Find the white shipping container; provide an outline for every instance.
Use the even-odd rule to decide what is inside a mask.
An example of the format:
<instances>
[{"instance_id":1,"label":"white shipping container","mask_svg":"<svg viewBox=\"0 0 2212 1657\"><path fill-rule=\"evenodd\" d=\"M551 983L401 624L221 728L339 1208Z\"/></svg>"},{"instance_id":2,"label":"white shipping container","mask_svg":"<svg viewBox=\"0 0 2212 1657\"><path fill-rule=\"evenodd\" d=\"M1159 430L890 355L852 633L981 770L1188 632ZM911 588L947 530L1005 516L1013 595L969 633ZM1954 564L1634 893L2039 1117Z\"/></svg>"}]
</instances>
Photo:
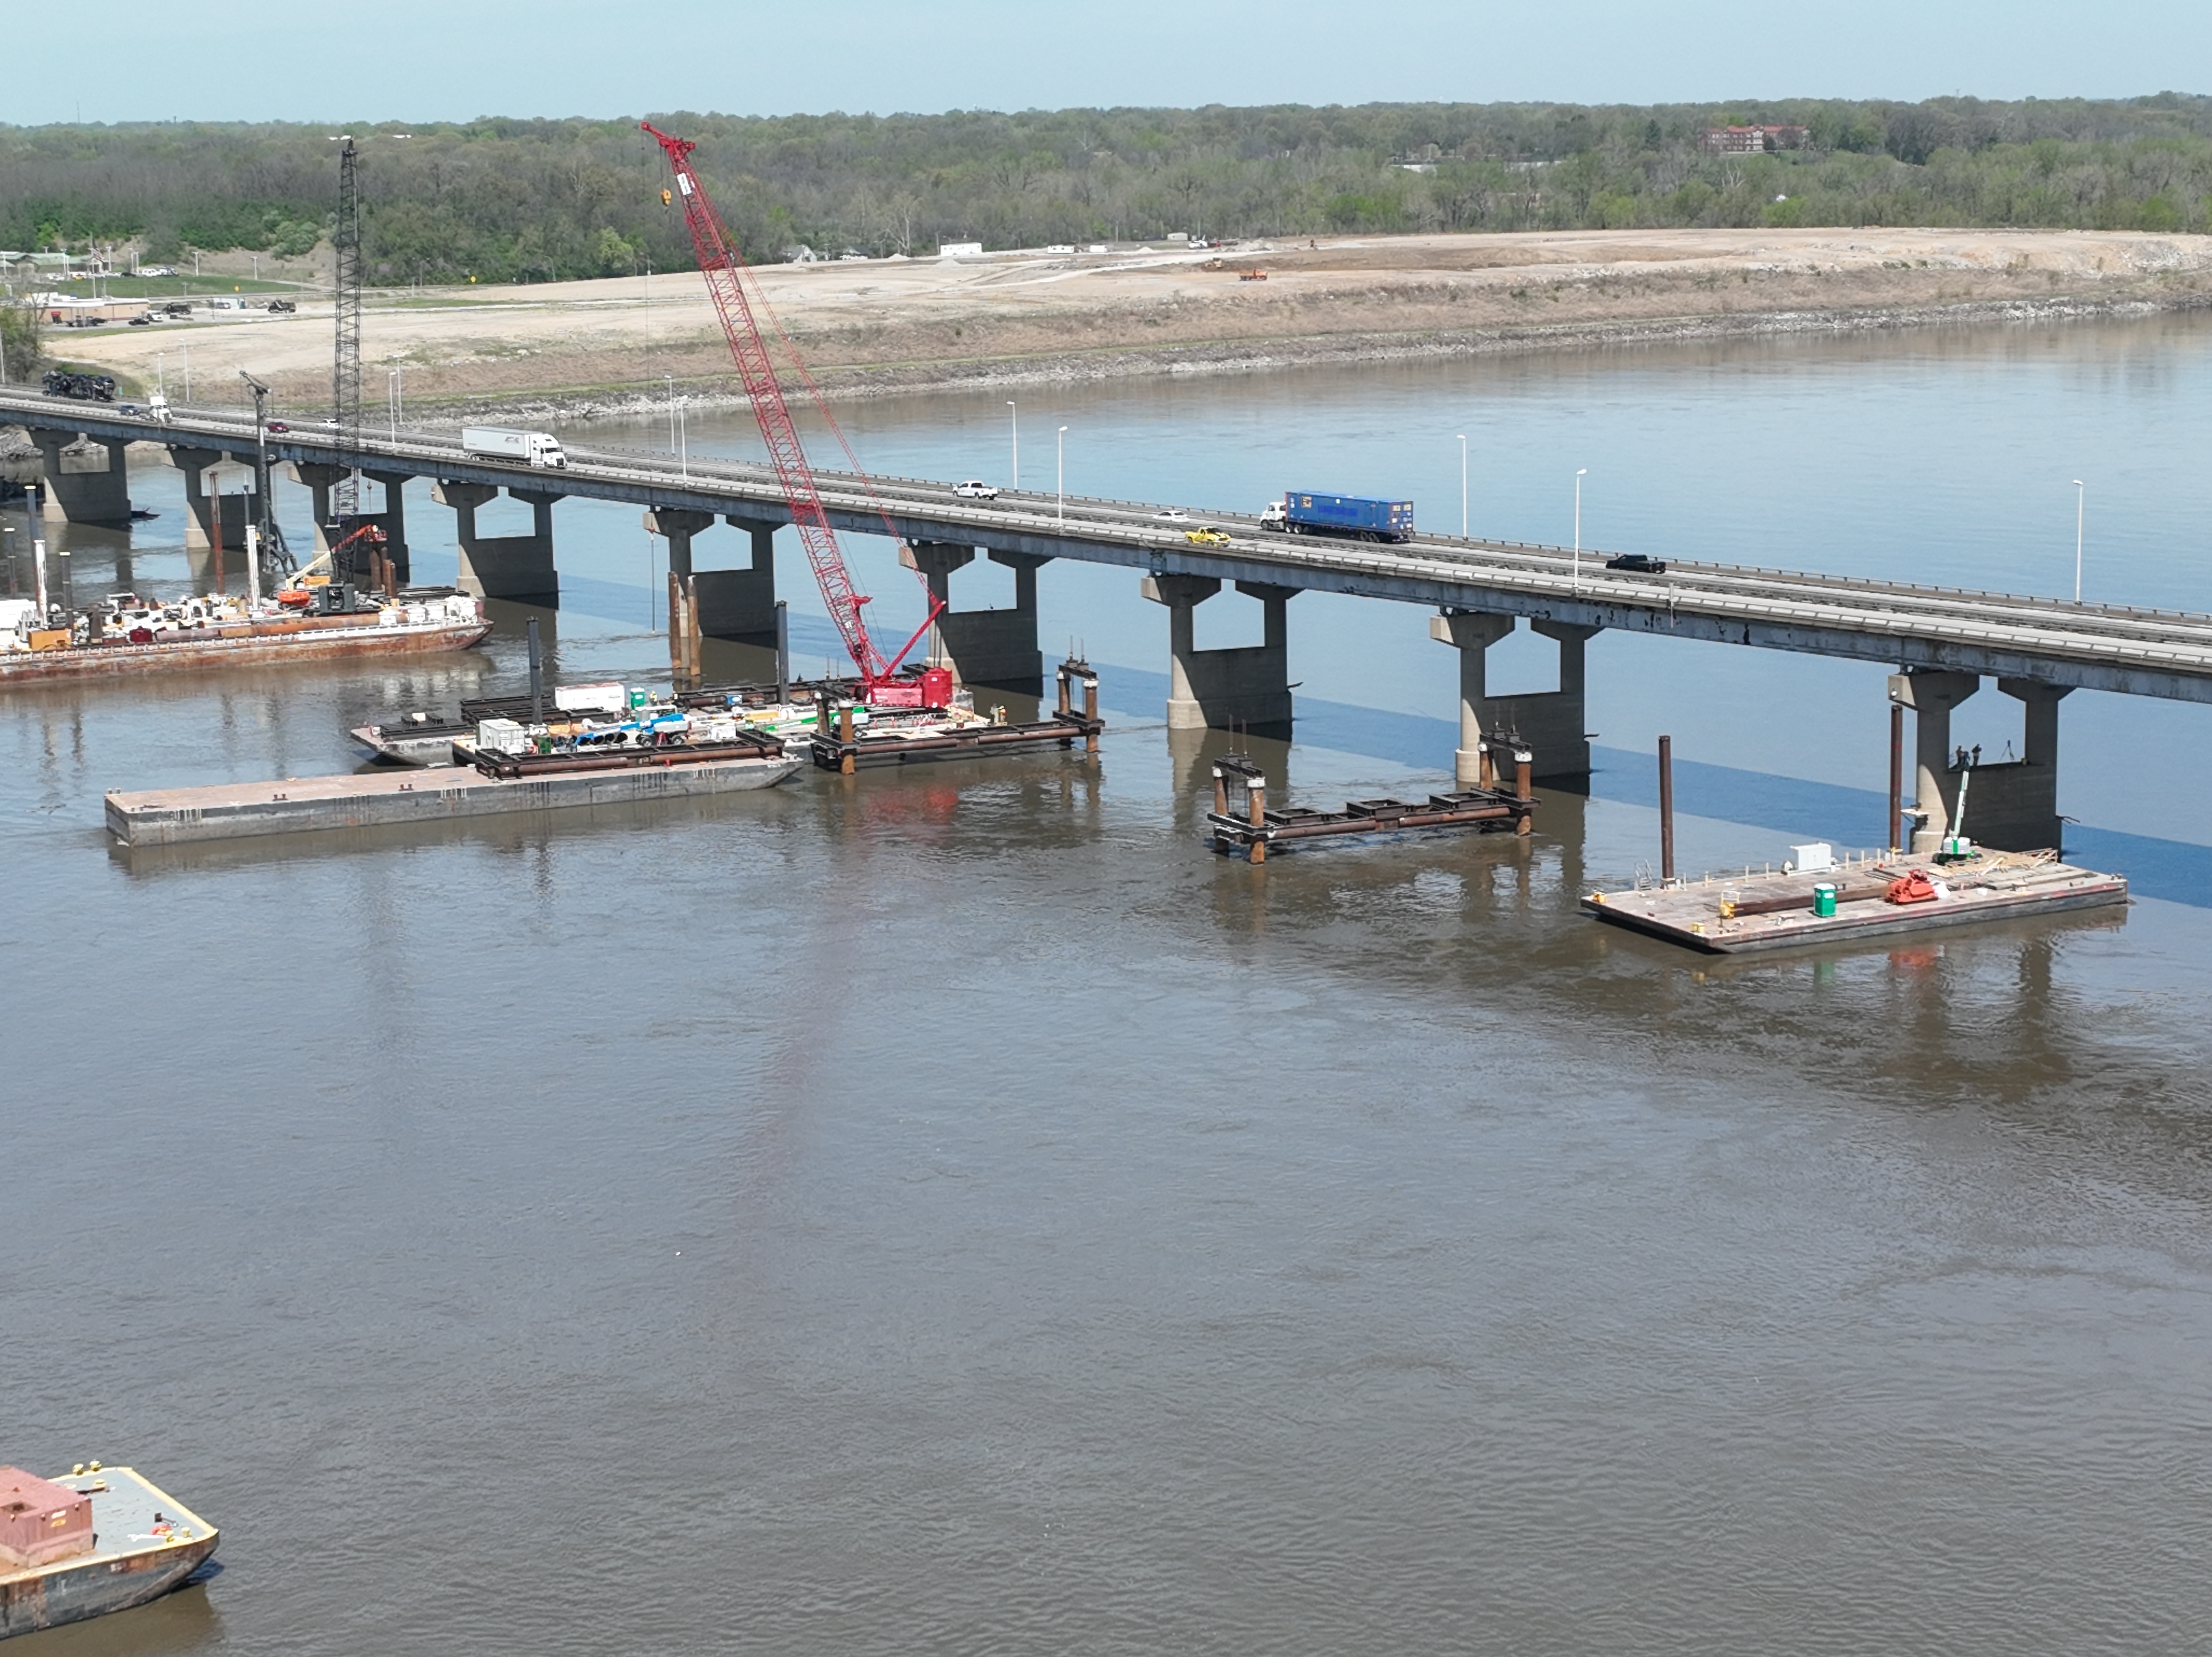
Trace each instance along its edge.
<instances>
[{"instance_id":1,"label":"white shipping container","mask_svg":"<svg viewBox=\"0 0 2212 1657\"><path fill-rule=\"evenodd\" d=\"M562 712L619 713L625 710L626 703L625 687L620 683L607 682L590 684L558 687L554 692L555 707Z\"/></svg>"}]
</instances>

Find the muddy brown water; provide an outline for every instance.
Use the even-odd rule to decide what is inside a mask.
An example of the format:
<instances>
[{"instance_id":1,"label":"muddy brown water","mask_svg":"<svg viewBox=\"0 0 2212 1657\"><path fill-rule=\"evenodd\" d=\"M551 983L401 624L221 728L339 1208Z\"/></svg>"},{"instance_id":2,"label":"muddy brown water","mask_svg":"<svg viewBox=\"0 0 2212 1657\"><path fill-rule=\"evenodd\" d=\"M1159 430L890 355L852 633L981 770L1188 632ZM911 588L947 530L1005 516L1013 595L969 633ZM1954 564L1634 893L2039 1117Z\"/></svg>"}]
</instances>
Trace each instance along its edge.
<instances>
[{"instance_id":1,"label":"muddy brown water","mask_svg":"<svg viewBox=\"0 0 2212 1657\"><path fill-rule=\"evenodd\" d=\"M45 1469L92 1457L133 1464L224 1528L221 1575L149 1610L32 1639L25 1655L185 1652L2010 1652L2188 1649L2212 1615L2202 1561L2212 1536L2212 1103L2205 1083L2212 910L2179 901L1806 959L1712 967L1576 915L1582 884L1650 857L1650 813L1607 798L1547 795L1538 833L1224 864L1195 838L1206 742L1175 738L1108 673L1106 751L797 783L699 808L125 856L101 842L101 790L342 768L345 722L517 680L519 612L483 653L404 671L307 671L14 695L0 704L0 858L8 874L0 1457ZM1436 780L1435 768L1312 744L1261 750L1296 798L1328 803ZM642 628L570 608L551 627L564 674L646 676L665 655ZM1771 828L1697 821L1685 855L1781 856ZM1699 689L1689 666L1635 693L1687 708Z\"/></svg>"}]
</instances>

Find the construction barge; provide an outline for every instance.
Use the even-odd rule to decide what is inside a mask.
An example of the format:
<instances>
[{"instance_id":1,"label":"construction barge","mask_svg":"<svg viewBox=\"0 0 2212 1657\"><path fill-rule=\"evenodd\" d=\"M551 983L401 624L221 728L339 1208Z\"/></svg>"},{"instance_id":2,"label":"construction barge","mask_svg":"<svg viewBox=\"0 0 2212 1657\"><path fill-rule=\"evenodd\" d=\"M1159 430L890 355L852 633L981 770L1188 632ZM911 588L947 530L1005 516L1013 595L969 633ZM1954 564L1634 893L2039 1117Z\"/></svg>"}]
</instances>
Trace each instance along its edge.
<instances>
[{"instance_id":1,"label":"construction barge","mask_svg":"<svg viewBox=\"0 0 2212 1657\"><path fill-rule=\"evenodd\" d=\"M1977 849L1935 859L1881 854L1832 864L1822 856L1810 867L1706 877L1698 881L1589 893L1580 907L1600 920L1708 954L1735 955L1856 941L2000 919L2128 903L2126 878L2066 865L2056 852L2004 853Z\"/></svg>"},{"instance_id":2,"label":"construction barge","mask_svg":"<svg viewBox=\"0 0 2212 1657\"><path fill-rule=\"evenodd\" d=\"M0 1639L44 1630L143 1605L185 1584L217 1547L219 1533L131 1469L92 1463L50 1480L11 1467L0 1467Z\"/></svg>"},{"instance_id":3,"label":"construction barge","mask_svg":"<svg viewBox=\"0 0 2212 1657\"><path fill-rule=\"evenodd\" d=\"M1080 740L1087 755L1097 755L1104 724L1098 713L1098 677L1087 662L1072 657L1057 669L1057 705L1054 714L1033 722L1009 722L1000 708L986 717L968 710L959 718L946 718L943 710L924 710L913 714L866 709L854 701L820 697L807 746L817 768L849 776L862 768L971 757L985 753L1021 752L1055 747L1066 751ZM1083 687L1081 712L1073 708L1073 686L1079 682ZM868 721L864 728L857 722L865 713Z\"/></svg>"},{"instance_id":4,"label":"construction barge","mask_svg":"<svg viewBox=\"0 0 2212 1657\"><path fill-rule=\"evenodd\" d=\"M1486 781L1474 788L1432 794L1423 803L1388 798L1348 802L1341 811L1267 805L1265 771L1246 755L1225 756L1212 765L1213 808L1206 817L1206 838L1214 851L1259 865L1272 855L1313 847L1367 844L1449 832L1509 833L1528 836L1535 805L1528 778L1533 756L1525 750L1516 750L1516 776L1512 792L1498 787L1486 746L1480 770Z\"/></svg>"},{"instance_id":5,"label":"construction barge","mask_svg":"<svg viewBox=\"0 0 2212 1657\"><path fill-rule=\"evenodd\" d=\"M179 845L324 829L441 822L466 818L719 795L773 786L801 770L805 761L787 756L779 739L739 732L723 740L609 748L599 752L514 750L478 744L475 763L265 782L107 793L106 828L125 847Z\"/></svg>"}]
</instances>

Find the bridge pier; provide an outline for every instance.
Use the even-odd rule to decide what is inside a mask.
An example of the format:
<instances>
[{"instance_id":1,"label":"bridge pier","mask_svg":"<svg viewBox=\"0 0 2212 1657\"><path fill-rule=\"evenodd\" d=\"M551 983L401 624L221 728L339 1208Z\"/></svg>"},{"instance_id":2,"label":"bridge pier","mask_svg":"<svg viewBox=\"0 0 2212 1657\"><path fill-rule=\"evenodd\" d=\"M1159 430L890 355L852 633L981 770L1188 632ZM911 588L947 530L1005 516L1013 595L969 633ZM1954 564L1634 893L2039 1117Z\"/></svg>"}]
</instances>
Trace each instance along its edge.
<instances>
[{"instance_id":1,"label":"bridge pier","mask_svg":"<svg viewBox=\"0 0 2212 1657\"><path fill-rule=\"evenodd\" d=\"M126 440L95 439L65 431L27 427L28 435L41 452L45 487L42 491L44 520L47 522L120 526L131 521L125 458Z\"/></svg>"},{"instance_id":2,"label":"bridge pier","mask_svg":"<svg viewBox=\"0 0 2212 1657\"><path fill-rule=\"evenodd\" d=\"M386 535L385 554L393 565L395 576L403 584L411 580L411 560L405 531L404 486L413 474L388 471L364 471L364 475L380 485L383 494L383 511L368 519L378 524Z\"/></svg>"},{"instance_id":3,"label":"bridge pier","mask_svg":"<svg viewBox=\"0 0 2212 1657\"><path fill-rule=\"evenodd\" d=\"M1265 619L1262 645L1200 651L1194 646L1195 607L1220 591L1218 578L1183 575L1146 576L1141 588L1144 597L1170 608L1170 688L1166 715L1169 729L1241 729L1255 735L1288 738L1295 713L1287 677L1286 604L1299 589L1263 583L1238 581L1237 590L1262 601Z\"/></svg>"},{"instance_id":4,"label":"bridge pier","mask_svg":"<svg viewBox=\"0 0 2212 1657\"><path fill-rule=\"evenodd\" d=\"M1960 771L1952 766L1951 710L1977 693L1981 682L1978 674L1940 670L1908 670L1889 677L1889 700L1912 710L1915 715L1916 792L1914 809L1920 817L1908 849L1917 856L1937 851L1956 815Z\"/></svg>"},{"instance_id":5,"label":"bridge pier","mask_svg":"<svg viewBox=\"0 0 2212 1657\"><path fill-rule=\"evenodd\" d=\"M1978 844L2004 851L2058 849L2063 842L2063 822L2057 811L2058 704L2071 689L2023 678L1999 677L1998 689L2024 704L2024 738L2020 760L1997 762L1962 760L1951 741L1951 710L1979 690L1980 677L1960 671L1909 670L1889 677L1890 700L1916 712L1917 811L1922 819L1909 847L1915 855L1932 855L1959 823L1960 785L1965 784L1964 834Z\"/></svg>"},{"instance_id":6,"label":"bridge pier","mask_svg":"<svg viewBox=\"0 0 2212 1657\"><path fill-rule=\"evenodd\" d=\"M1557 690L1493 698L1486 691L1486 652L1489 646L1513 631L1516 618L1506 615L1449 610L1431 618L1431 638L1455 646L1460 652L1460 741L1455 754L1455 780L1462 787L1480 783L1480 750L1486 734L1511 733L1533 753L1535 780L1585 784L1591 768L1587 728L1585 646L1598 627L1539 618L1530 623L1534 631L1555 640L1559 647Z\"/></svg>"},{"instance_id":7,"label":"bridge pier","mask_svg":"<svg viewBox=\"0 0 2212 1657\"><path fill-rule=\"evenodd\" d=\"M186 513L185 543L188 555L210 552L216 512L221 510L221 539L231 568L243 568L235 559L242 555L246 528L252 517L249 499L243 495L210 495L205 489L205 472L211 466L230 464L233 458L223 451L172 446L167 452L171 464L184 472Z\"/></svg>"},{"instance_id":8,"label":"bridge pier","mask_svg":"<svg viewBox=\"0 0 2212 1657\"><path fill-rule=\"evenodd\" d=\"M1036 570L1050 559L1046 555L991 549L987 556L1015 572L1016 598L1012 608L955 610L949 608L951 574L973 561L975 549L951 543L916 541L902 551L902 562L924 574L933 600L946 605L932 627L927 658L929 665L951 668L959 683L1042 695L1043 685L1043 658L1038 645Z\"/></svg>"},{"instance_id":9,"label":"bridge pier","mask_svg":"<svg viewBox=\"0 0 2212 1657\"><path fill-rule=\"evenodd\" d=\"M700 629L704 636L773 647L776 634L776 591L774 545L776 524L726 514L725 522L749 535L750 562L746 568L700 571L694 575Z\"/></svg>"},{"instance_id":10,"label":"bridge pier","mask_svg":"<svg viewBox=\"0 0 2212 1657\"><path fill-rule=\"evenodd\" d=\"M381 528L386 537L386 555L393 561L398 578L404 582L411 578L410 560L405 537L404 486L412 473L363 471L363 475L381 486L385 509L378 513L356 513L347 532L369 524ZM353 469L327 463L295 462L289 468L295 481L308 488L312 493L315 555L328 551L332 544L331 531L333 522L331 493Z\"/></svg>"},{"instance_id":11,"label":"bridge pier","mask_svg":"<svg viewBox=\"0 0 2212 1657\"><path fill-rule=\"evenodd\" d=\"M562 496L556 492L508 488L509 496L533 507L535 531L525 536L489 537L477 535L475 522L477 510L498 495L497 485L439 480L433 488L433 499L455 510L459 558L459 587L474 596L526 602L550 608L558 607L559 585L554 558L551 506Z\"/></svg>"}]
</instances>

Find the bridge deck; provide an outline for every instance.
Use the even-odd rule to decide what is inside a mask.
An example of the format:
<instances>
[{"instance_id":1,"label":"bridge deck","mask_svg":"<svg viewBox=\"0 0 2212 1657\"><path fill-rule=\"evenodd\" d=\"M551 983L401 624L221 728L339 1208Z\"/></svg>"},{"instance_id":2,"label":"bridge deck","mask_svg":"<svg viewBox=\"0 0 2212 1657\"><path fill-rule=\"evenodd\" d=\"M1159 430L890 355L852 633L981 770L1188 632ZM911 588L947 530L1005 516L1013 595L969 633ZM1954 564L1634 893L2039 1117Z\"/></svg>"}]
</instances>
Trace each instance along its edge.
<instances>
[{"instance_id":1,"label":"bridge deck","mask_svg":"<svg viewBox=\"0 0 2212 1657\"><path fill-rule=\"evenodd\" d=\"M902 537L1123 565L1152 574L1190 574L1928 668L1948 668L2138 695L2212 702L2212 616L1706 562L1673 560L1663 576L1603 569L1603 554L1542 546L1425 535L1398 546L1265 532L1250 514L1192 510L1189 519L1227 531L1228 546L1198 547L1152 504L1011 491L993 502L956 499L945 482L823 473L817 479L831 520L842 532L882 533L886 519ZM270 437L277 461L343 461L386 471L787 522L781 491L769 467L593 446L572 449L568 470L540 471L466 456L454 439L425 432L363 433L341 446L337 432L316 427ZM177 410L167 423L116 408L0 389L0 422L244 453L254 444L251 418L229 410Z\"/></svg>"}]
</instances>

